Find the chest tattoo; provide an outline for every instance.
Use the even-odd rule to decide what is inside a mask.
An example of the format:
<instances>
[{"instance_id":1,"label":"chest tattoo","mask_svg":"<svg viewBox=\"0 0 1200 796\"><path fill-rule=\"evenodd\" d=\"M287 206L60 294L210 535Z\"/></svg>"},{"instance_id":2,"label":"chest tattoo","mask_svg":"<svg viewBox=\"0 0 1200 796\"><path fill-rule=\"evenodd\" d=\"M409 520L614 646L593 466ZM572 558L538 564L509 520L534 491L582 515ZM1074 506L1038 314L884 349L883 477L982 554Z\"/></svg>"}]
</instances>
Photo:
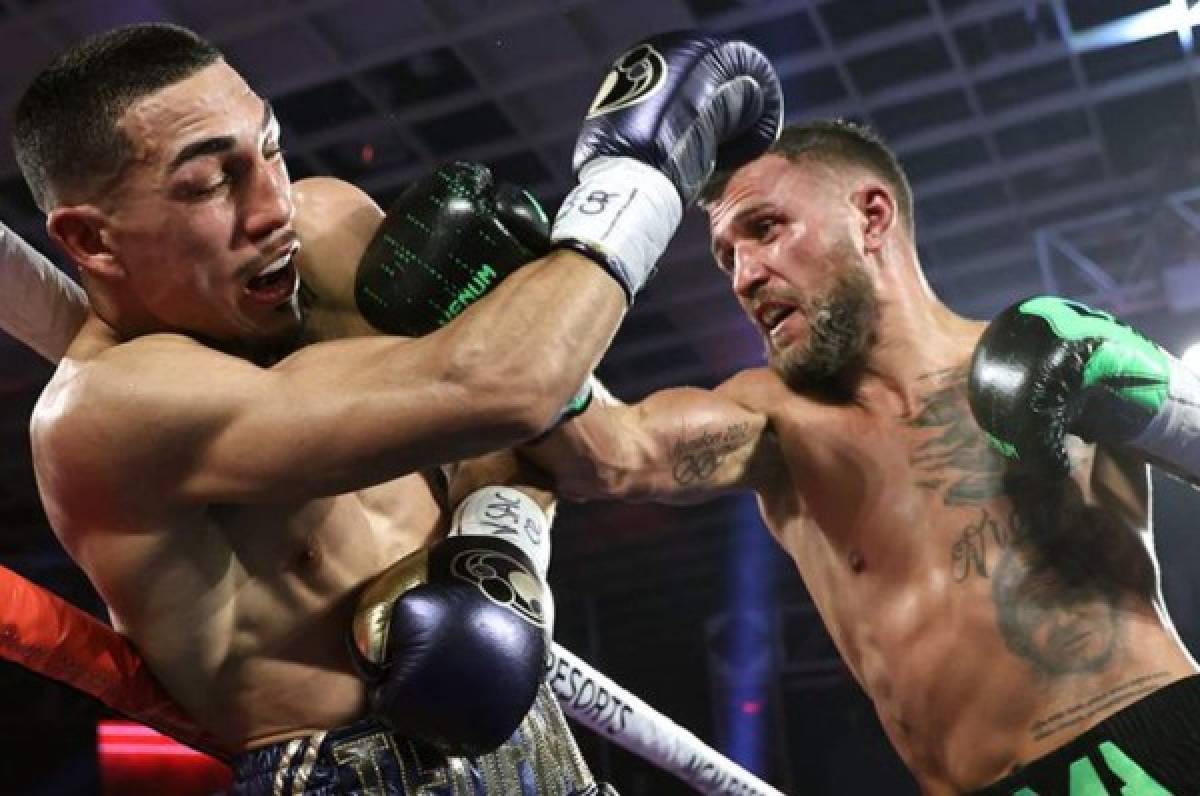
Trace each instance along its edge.
<instances>
[{"instance_id":1,"label":"chest tattoo","mask_svg":"<svg viewBox=\"0 0 1200 796\"><path fill-rule=\"evenodd\" d=\"M923 375L922 380L929 384L928 392L924 394L920 411L909 423L910 427L924 433L910 454L910 461L918 477L917 485L922 489L939 493L947 506L977 504L1004 494L1003 478L1004 460L990 449L982 433L975 424L966 401L966 366Z\"/></svg>"},{"instance_id":2,"label":"chest tattoo","mask_svg":"<svg viewBox=\"0 0 1200 796\"><path fill-rule=\"evenodd\" d=\"M973 575L985 578L990 576L987 557L989 551L1000 551L1009 548L1021 520L1014 510L1007 519L981 507L979 519L967 524L951 547L952 573L955 581L961 583Z\"/></svg>"},{"instance_id":3,"label":"chest tattoo","mask_svg":"<svg viewBox=\"0 0 1200 796\"><path fill-rule=\"evenodd\" d=\"M965 522L959 529L950 533L949 570L955 584L985 580L999 630L1007 648L1044 677L1100 671L1110 664L1124 634L1119 606L1129 589L1145 591L1147 576L1137 551L1130 548L1131 535L1103 511L1086 504L1076 480L1024 492L1005 479L1006 463L988 444L972 418L966 398L966 366L927 374L922 378L928 385L919 411L908 425L918 433L909 457L917 488L932 494L943 509L935 522Z\"/></svg>"}]
</instances>

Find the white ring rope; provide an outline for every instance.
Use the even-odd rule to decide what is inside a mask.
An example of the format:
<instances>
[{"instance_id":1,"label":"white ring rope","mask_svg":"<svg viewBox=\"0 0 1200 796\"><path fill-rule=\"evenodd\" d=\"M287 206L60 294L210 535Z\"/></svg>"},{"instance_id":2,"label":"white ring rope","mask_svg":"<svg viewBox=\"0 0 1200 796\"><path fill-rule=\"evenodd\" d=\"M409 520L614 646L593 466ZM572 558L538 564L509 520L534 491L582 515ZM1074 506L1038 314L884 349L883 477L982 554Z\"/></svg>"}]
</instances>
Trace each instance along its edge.
<instances>
[{"instance_id":1,"label":"white ring rope","mask_svg":"<svg viewBox=\"0 0 1200 796\"><path fill-rule=\"evenodd\" d=\"M702 793L711 796L783 796L782 792L759 779L702 742L692 733L665 716L560 645L554 644L548 652L546 680L566 714L611 742L675 775Z\"/></svg>"},{"instance_id":2,"label":"white ring rope","mask_svg":"<svg viewBox=\"0 0 1200 796\"><path fill-rule=\"evenodd\" d=\"M82 289L48 259L6 226L0 222L0 296L4 296L0 320L0 328L52 362L58 362L82 324L87 311L87 301Z\"/></svg>"}]
</instances>

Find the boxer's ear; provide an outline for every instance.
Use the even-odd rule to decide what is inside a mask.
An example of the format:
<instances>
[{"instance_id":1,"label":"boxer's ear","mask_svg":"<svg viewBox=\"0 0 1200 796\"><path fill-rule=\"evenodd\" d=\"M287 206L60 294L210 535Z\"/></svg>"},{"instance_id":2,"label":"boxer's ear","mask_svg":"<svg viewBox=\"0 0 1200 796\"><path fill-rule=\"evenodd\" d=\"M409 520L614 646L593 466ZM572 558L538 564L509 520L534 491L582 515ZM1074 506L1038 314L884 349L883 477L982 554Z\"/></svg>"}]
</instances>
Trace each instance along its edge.
<instances>
[{"instance_id":1,"label":"boxer's ear","mask_svg":"<svg viewBox=\"0 0 1200 796\"><path fill-rule=\"evenodd\" d=\"M881 182L870 181L859 187L854 196L855 203L860 212L863 231L864 249L867 254L875 253L882 249L884 241L897 221L896 203L892 194Z\"/></svg>"},{"instance_id":2,"label":"boxer's ear","mask_svg":"<svg viewBox=\"0 0 1200 796\"><path fill-rule=\"evenodd\" d=\"M105 233L106 219L102 211L92 204L58 206L49 213L46 224L47 232L71 258L81 270L98 278L108 280L124 277L125 271L109 247Z\"/></svg>"}]
</instances>

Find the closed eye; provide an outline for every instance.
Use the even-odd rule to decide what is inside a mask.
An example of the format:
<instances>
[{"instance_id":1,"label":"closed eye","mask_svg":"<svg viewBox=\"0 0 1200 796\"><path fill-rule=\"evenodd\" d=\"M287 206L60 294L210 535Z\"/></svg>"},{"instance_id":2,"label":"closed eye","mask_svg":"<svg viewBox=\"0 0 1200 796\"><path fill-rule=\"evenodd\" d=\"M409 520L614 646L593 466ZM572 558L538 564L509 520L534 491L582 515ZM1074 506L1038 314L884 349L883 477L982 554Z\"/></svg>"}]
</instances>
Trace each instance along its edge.
<instances>
[{"instance_id":1,"label":"closed eye","mask_svg":"<svg viewBox=\"0 0 1200 796\"><path fill-rule=\"evenodd\" d=\"M197 175L179 183L171 190L172 195L185 201L205 200L218 194L231 183L232 177L225 168L220 168L207 175Z\"/></svg>"}]
</instances>

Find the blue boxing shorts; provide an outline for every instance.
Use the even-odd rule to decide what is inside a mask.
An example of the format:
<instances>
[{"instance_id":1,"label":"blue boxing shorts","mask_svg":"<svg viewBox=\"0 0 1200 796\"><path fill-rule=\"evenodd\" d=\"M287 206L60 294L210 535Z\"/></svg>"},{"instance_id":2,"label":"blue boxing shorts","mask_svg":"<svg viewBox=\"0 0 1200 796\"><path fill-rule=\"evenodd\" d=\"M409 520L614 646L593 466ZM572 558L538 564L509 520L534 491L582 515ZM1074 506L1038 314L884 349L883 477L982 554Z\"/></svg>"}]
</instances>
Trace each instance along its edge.
<instances>
[{"instance_id":1,"label":"blue boxing shorts","mask_svg":"<svg viewBox=\"0 0 1200 796\"><path fill-rule=\"evenodd\" d=\"M1193 675L1168 685L1123 708L1063 746L1024 767L1018 772L971 795L979 796L1194 796L1200 793L1200 675Z\"/></svg>"},{"instance_id":2,"label":"blue boxing shorts","mask_svg":"<svg viewBox=\"0 0 1200 796\"><path fill-rule=\"evenodd\" d=\"M233 760L234 780L230 796L591 796L616 795L608 786L597 784L585 764L553 695L543 683L533 707L510 739L492 753L470 758L445 757L427 745L395 735L376 719L368 719L243 753Z\"/></svg>"}]
</instances>

